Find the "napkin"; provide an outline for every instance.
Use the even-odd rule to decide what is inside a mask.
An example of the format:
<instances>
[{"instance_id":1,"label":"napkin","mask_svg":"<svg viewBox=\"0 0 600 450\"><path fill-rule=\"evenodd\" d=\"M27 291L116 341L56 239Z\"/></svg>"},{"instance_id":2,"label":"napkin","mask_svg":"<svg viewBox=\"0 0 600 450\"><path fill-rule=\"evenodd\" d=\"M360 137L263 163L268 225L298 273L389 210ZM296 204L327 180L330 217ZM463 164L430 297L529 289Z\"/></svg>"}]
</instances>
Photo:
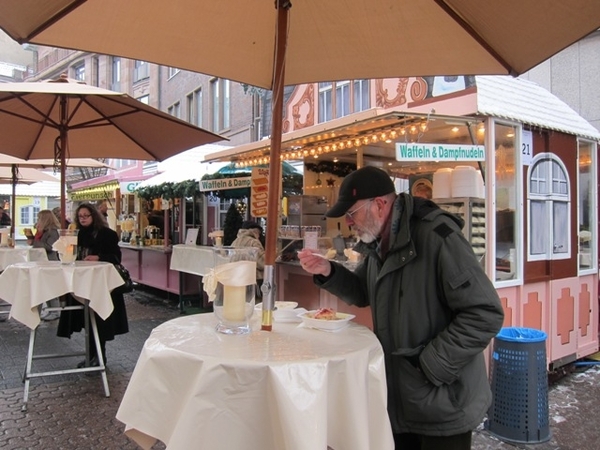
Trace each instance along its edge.
<instances>
[{"instance_id":1,"label":"napkin","mask_svg":"<svg viewBox=\"0 0 600 450\"><path fill-rule=\"evenodd\" d=\"M203 279L203 290L207 293L209 302L213 302L216 297L216 290L219 282L225 286L244 286L256 284L256 261L237 261L230 263L224 264L212 269Z\"/></svg>"}]
</instances>

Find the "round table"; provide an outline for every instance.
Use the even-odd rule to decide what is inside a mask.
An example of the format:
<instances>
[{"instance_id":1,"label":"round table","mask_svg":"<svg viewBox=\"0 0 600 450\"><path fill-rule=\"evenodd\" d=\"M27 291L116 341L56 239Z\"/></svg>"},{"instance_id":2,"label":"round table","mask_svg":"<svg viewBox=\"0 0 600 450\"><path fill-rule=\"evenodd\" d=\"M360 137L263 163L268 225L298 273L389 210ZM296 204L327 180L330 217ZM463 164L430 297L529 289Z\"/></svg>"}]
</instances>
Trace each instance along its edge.
<instances>
[{"instance_id":1,"label":"round table","mask_svg":"<svg viewBox=\"0 0 600 450\"><path fill-rule=\"evenodd\" d=\"M265 450L326 450L386 450L394 447L386 406L387 396L383 351L374 334L368 328L352 323L340 332L330 333L306 328L296 323L274 323L272 332L260 331L259 317L253 318L253 332L239 336L225 335L214 331L217 321L212 312L174 319L157 327L146 341L116 417L126 425L126 433L144 448L150 448L158 438L170 449L194 448L211 450L251 448Z\"/></svg>"}]
</instances>

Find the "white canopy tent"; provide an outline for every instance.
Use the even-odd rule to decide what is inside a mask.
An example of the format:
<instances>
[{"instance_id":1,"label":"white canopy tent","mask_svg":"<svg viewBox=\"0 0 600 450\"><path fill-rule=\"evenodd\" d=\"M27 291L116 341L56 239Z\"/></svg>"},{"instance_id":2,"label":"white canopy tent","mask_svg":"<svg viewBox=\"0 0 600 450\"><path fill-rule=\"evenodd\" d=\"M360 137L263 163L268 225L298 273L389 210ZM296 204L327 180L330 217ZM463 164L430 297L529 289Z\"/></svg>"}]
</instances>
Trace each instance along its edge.
<instances>
[{"instance_id":1,"label":"white canopy tent","mask_svg":"<svg viewBox=\"0 0 600 450\"><path fill-rule=\"evenodd\" d=\"M204 156L211 153L228 149L232 147L214 144L205 144L207 145L198 146L166 159L157 165L158 170L158 174L141 182L137 188L143 188L151 186L157 186L166 182L177 183L189 180L194 180L199 181L203 175L213 173L229 163L212 163L202 162Z\"/></svg>"}]
</instances>

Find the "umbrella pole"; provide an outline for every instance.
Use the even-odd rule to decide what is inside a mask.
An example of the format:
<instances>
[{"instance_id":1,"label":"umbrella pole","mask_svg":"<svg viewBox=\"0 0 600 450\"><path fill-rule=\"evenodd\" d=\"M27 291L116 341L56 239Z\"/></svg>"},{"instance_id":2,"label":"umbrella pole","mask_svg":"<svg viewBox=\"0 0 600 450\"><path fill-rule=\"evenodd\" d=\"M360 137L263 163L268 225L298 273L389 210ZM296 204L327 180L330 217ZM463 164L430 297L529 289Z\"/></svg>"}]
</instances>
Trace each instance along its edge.
<instances>
[{"instance_id":1,"label":"umbrella pole","mask_svg":"<svg viewBox=\"0 0 600 450\"><path fill-rule=\"evenodd\" d=\"M18 168L16 164L11 165L12 185L12 189L11 212L11 217L10 236L13 241L11 242L16 243L15 229L16 211L16 185L18 181L17 172L18 174Z\"/></svg>"},{"instance_id":2,"label":"umbrella pole","mask_svg":"<svg viewBox=\"0 0 600 450\"><path fill-rule=\"evenodd\" d=\"M286 51L289 11L291 4L289 0L277 0L276 4L277 12L277 33L275 47L275 59L273 79L272 123L269 177L270 194L268 200L264 277L264 282L262 287L263 297L261 330L272 331L272 315L274 308L275 285L274 281L275 275L274 267L276 256L281 180L281 164L282 118L284 89L285 55Z\"/></svg>"},{"instance_id":3,"label":"umbrella pole","mask_svg":"<svg viewBox=\"0 0 600 450\"><path fill-rule=\"evenodd\" d=\"M66 165L65 156L67 152L68 146L67 119L67 100L66 96L61 96L60 105L60 146L57 154L55 154L55 159L60 158L60 174L61 197L60 201L61 209L61 228L66 229L66 180Z\"/></svg>"}]
</instances>

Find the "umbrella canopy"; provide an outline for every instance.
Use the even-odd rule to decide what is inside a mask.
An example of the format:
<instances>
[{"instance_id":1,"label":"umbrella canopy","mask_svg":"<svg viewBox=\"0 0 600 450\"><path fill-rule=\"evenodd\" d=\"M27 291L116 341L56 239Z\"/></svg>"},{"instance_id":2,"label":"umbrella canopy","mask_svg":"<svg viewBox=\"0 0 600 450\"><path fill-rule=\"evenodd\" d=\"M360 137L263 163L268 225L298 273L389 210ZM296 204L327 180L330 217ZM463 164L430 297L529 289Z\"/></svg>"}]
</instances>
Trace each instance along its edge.
<instances>
[{"instance_id":1,"label":"umbrella canopy","mask_svg":"<svg viewBox=\"0 0 600 450\"><path fill-rule=\"evenodd\" d=\"M167 3L161 0L44 0L3 0L0 4L0 27L19 43L28 42L123 56L218 76L269 89L275 86L276 49L278 12L274 4L289 12L285 65L285 85L322 81L428 75L521 74L600 27L600 3L596 0L514 0L492 1L470 0L430 0L410 1L388 0L253 0L210 1L194 0L173 0Z\"/></svg>"},{"instance_id":2,"label":"umbrella canopy","mask_svg":"<svg viewBox=\"0 0 600 450\"><path fill-rule=\"evenodd\" d=\"M0 154L0 166L9 166L16 165L20 167L25 166L30 168L49 169L54 169L57 165L57 161L48 158L28 160L23 159L4 154ZM90 158L68 158L64 160L67 167L96 168L106 168L111 169L111 166L96 159Z\"/></svg>"},{"instance_id":3,"label":"umbrella canopy","mask_svg":"<svg viewBox=\"0 0 600 450\"><path fill-rule=\"evenodd\" d=\"M521 74L600 27L600 2L596 0L508 0L502 1L460 0L430 0L410 1L388 0L305 0L292 2L288 0L233 0L229 1L173 0L167 3L157 0L45 0L3 0L0 4L0 27L17 41L119 55L209 74L273 90L271 161L279 161L282 129L283 86L321 81L435 75ZM267 220L265 274L269 285L275 260L277 243L277 220ZM278 218L279 189L271 189L268 201L268 218ZM272 186L280 186L281 164L271 164L268 183ZM273 309L272 287L267 285L268 294L263 301L263 307Z\"/></svg>"},{"instance_id":4,"label":"umbrella canopy","mask_svg":"<svg viewBox=\"0 0 600 450\"><path fill-rule=\"evenodd\" d=\"M64 223L65 201L64 187L66 159L74 157L135 159L140 160L161 160L192 147L221 140L222 137L194 126L142 103L125 94L101 89L61 77L57 80L45 82L0 83L0 152L25 159L51 158L61 163L61 207Z\"/></svg>"},{"instance_id":5,"label":"umbrella canopy","mask_svg":"<svg viewBox=\"0 0 600 450\"><path fill-rule=\"evenodd\" d=\"M49 181L58 182L59 180L51 175L41 172L35 169L47 169L51 168L56 171L60 168L60 163L57 168L57 160L49 159L25 160L4 154L0 154L0 173L6 173L10 171L10 179L5 178L0 183L11 183L13 187L12 191L11 212L13 219L11 227L11 234L14 235L14 219L16 211L16 183L22 183L45 181ZM72 158L64 160L67 167L98 168L110 168L110 166L97 160L90 158Z\"/></svg>"},{"instance_id":6,"label":"umbrella canopy","mask_svg":"<svg viewBox=\"0 0 600 450\"><path fill-rule=\"evenodd\" d=\"M0 166L0 183L5 184L24 183L31 184L42 181L49 181L58 182L58 179L50 174L31 168L18 168L14 171L12 167L4 167Z\"/></svg>"}]
</instances>

